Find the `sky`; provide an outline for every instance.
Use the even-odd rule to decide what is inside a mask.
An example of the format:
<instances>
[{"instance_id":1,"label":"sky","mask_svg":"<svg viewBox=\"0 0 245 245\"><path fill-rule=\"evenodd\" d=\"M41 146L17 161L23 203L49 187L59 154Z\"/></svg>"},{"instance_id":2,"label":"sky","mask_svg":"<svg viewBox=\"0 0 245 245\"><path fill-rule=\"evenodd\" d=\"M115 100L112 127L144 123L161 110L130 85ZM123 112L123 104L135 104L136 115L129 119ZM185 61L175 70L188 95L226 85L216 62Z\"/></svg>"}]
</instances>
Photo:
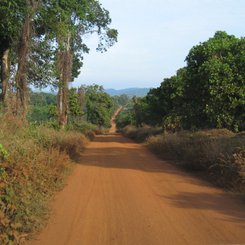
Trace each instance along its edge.
<instances>
[{"instance_id":1,"label":"sky","mask_svg":"<svg viewBox=\"0 0 245 245\"><path fill-rule=\"evenodd\" d=\"M111 27L117 29L119 33L118 38L118 42L105 53L96 52L97 36L86 37L86 42L90 49L90 53L84 56L84 65L78 78L73 82L72 86L77 87L83 84L89 85L95 83L101 85L105 88L110 88L119 89L133 87L158 87L164 78L174 75L179 68L185 66L185 58L190 50L193 46L205 41L214 35L216 31L225 31L230 34L240 37L245 37L245 0L140 0L100 0L101 5L109 11L112 21Z\"/></svg>"}]
</instances>

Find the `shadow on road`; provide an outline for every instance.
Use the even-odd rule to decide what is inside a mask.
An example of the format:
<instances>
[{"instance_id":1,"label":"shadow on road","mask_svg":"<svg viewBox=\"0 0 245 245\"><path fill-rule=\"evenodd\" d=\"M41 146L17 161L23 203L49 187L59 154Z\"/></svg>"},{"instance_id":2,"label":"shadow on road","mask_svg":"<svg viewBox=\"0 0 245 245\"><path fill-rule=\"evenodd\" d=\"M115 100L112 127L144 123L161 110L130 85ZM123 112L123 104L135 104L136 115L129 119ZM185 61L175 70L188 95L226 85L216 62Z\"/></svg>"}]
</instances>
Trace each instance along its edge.
<instances>
[{"instance_id":1,"label":"shadow on road","mask_svg":"<svg viewBox=\"0 0 245 245\"><path fill-rule=\"evenodd\" d=\"M148 150L147 148L140 144L135 143L131 140L119 134L110 134L106 135L97 136L88 148L80 155L75 159L78 164L82 165L99 167L104 168L110 168L129 169L142 171L149 172L165 173L184 176L192 181L193 177L191 174L184 171L159 158ZM211 186L211 185L203 181L199 180L201 183L201 185L206 185ZM181 178L179 181L181 182Z\"/></svg>"},{"instance_id":2,"label":"shadow on road","mask_svg":"<svg viewBox=\"0 0 245 245\"><path fill-rule=\"evenodd\" d=\"M224 215L223 221L230 221L234 222L239 223L245 228L245 207L241 211L241 206L243 204L240 199L232 197L226 193L220 193L214 192L216 193L198 192L180 192L175 195L163 195L159 196L159 197L173 205L178 208L192 209L201 210L215 210Z\"/></svg>"},{"instance_id":3,"label":"shadow on road","mask_svg":"<svg viewBox=\"0 0 245 245\"><path fill-rule=\"evenodd\" d=\"M145 173L155 173L154 180L161 187L156 195L164 201L169 203L169 205L179 208L193 209L212 210L221 213L230 221L244 224L245 220L245 214L244 210L241 210L241 201L237 200L233 197L215 188L207 182L197 178L190 174L158 158L147 149L141 145L134 142L118 134L97 136L93 142L80 157L77 161L80 165L103 168L120 169L128 169L137 171L141 171ZM166 186L171 189L175 190L175 194L167 195L163 192ZM182 192L185 185L190 192Z\"/></svg>"}]
</instances>

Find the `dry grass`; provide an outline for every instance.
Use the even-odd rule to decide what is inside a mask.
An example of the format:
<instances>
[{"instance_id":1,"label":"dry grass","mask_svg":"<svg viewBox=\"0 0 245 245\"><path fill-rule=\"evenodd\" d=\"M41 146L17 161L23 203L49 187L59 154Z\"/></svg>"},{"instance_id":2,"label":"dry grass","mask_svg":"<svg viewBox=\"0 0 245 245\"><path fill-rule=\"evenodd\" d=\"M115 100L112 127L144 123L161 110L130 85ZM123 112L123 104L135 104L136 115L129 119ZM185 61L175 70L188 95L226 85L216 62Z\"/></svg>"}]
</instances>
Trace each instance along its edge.
<instances>
[{"instance_id":1,"label":"dry grass","mask_svg":"<svg viewBox=\"0 0 245 245\"><path fill-rule=\"evenodd\" d=\"M27 132L32 139L38 144L42 146L46 149L54 148L58 149L63 152L66 152L69 156L73 157L72 156L80 153L84 148L88 142L88 140L84 135L74 131L59 131L52 129L44 127L39 127L38 130L34 127L33 129L27 129Z\"/></svg>"},{"instance_id":2,"label":"dry grass","mask_svg":"<svg viewBox=\"0 0 245 245\"><path fill-rule=\"evenodd\" d=\"M71 132L61 132L51 129L25 126L15 118L1 117L0 142L0 244L19 244L25 239L27 235L39 228L44 218L47 214L47 205L48 201L55 191L59 190L63 185L66 177L72 168L71 160L71 156L78 153L87 144L87 140L82 134Z\"/></svg>"},{"instance_id":3,"label":"dry grass","mask_svg":"<svg viewBox=\"0 0 245 245\"><path fill-rule=\"evenodd\" d=\"M245 136L242 134L235 134L227 130L208 130L204 131L199 131L194 133L186 132L182 132L174 134L167 133L149 138L146 143L150 149L162 158L172 160L178 165L190 171L200 171L203 175L207 176L218 185L225 188L234 190L245 191L245 184L243 174L245 163L244 149L245 143Z\"/></svg>"},{"instance_id":4,"label":"dry grass","mask_svg":"<svg viewBox=\"0 0 245 245\"><path fill-rule=\"evenodd\" d=\"M100 135L107 134L109 131L109 129L107 128L100 127L96 125L86 122L81 122L83 123L78 123L68 124L66 127L66 131L72 131L79 132L86 136L89 140L93 140L96 135Z\"/></svg>"},{"instance_id":5,"label":"dry grass","mask_svg":"<svg viewBox=\"0 0 245 245\"><path fill-rule=\"evenodd\" d=\"M126 126L122 131L123 134L128 137L138 142L143 142L148 138L151 136L154 136L159 134L162 133L162 129L161 128L157 128L147 127L138 128L134 126L128 125L130 126Z\"/></svg>"}]
</instances>

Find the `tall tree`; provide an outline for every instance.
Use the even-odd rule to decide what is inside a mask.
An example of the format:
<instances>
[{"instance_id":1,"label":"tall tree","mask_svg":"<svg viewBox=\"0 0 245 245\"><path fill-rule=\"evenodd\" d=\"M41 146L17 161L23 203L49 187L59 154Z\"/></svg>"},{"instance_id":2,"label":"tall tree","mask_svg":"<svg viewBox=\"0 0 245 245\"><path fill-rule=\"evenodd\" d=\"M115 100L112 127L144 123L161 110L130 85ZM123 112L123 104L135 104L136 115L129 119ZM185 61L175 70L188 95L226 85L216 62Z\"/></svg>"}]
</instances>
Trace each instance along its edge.
<instances>
[{"instance_id":1,"label":"tall tree","mask_svg":"<svg viewBox=\"0 0 245 245\"><path fill-rule=\"evenodd\" d=\"M0 79L1 83L1 94L0 98L6 109L8 106L8 92L10 72L10 53L15 45L17 40L24 20L26 15L26 0L14 0L10 1L6 0L2 0L0 4L0 14L1 18L0 31L0 53L1 75Z\"/></svg>"},{"instance_id":2,"label":"tall tree","mask_svg":"<svg viewBox=\"0 0 245 245\"><path fill-rule=\"evenodd\" d=\"M53 0L50 0L46 13L48 14L53 13L49 18L50 30L55 33L55 38L57 45L57 54L56 58L58 85L58 105L59 125L63 128L67 122L68 118L68 91L69 83L77 76L82 65L82 59L83 53L90 51L83 41L83 36L89 34L96 33L99 35L100 41L98 46L98 50L103 52L117 40L117 31L109 28L111 21L108 11L104 9L98 1L94 0L89 1L75 0L62 1L58 2Z\"/></svg>"},{"instance_id":3,"label":"tall tree","mask_svg":"<svg viewBox=\"0 0 245 245\"><path fill-rule=\"evenodd\" d=\"M110 127L110 122L112 114L113 114L114 104L113 98L111 97L106 93L104 91L103 87L98 85L92 85L90 86L83 86L83 88L85 92L85 98L86 108L85 113L86 111L87 121L88 121L92 123L101 127Z\"/></svg>"},{"instance_id":4,"label":"tall tree","mask_svg":"<svg viewBox=\"0 0 245 245\"><path fill-rule=\"evenodd\" d=\"M182 128L187 129L194 128L228 128L237 131L242 131L245 127L244 120L245 122L245 58L245 38L237 38L224 32L219 31L210 39L193 47L186 58L187 66L177 71L177 75L165 79L161 86L150 91L145 99L150 117L144 118L147 123L163 125L167 129L177 129ZM150 123L145 119L150 119Z\"/></svg>"},{"instance_id":5,"label":"tall tree","mask_svg":"<svg viewBox=\"0 0 245 245\"><path fill-rule=\"evenodd\" d=\"M245 90L245 78L244 74L245 62L244 58L245 48L244 38L240 39L232 35L229 35L225 32L216 32L215 36L206 41L192 48L186 59L187 61L187 69L188 79L186 80L185 91L185 98L187 106L187 111L189 123L198 127L225 127L237 130L242 128L241 116L244 112Z\"/></svg>"},{"instance_id":6,"label":"tall tree","mask_svg":"<svg viewBox=\"0 0 245 245\"><path fill-rule=\"evenodd\" d=\"M9 54L12 46L16 46L17 62L13 67L17 67L15 81L17 93L17 98L16 109L17 113L25 118L27 111L27 98L28 84L31 82L38 86L43 86L51 83L56 85L59 89L58 95L59 123L62 128L67 123L68 101L68 85L73 79L79 75L79 71L82 65L83 53L90 51L83 41L83 36L88 34L97 33L101 39L97 50L104 51L116 41L117 37L117 31L109 28L111 21L109 17L109 12L103 8L99 2L95 0L68 0L64 1L50 0L2 0L0 4L1 23L0 28L0 47L1 69L1 100L6 102L7 94L7 89L9 74Z\"/></svg>"}]
</instances>

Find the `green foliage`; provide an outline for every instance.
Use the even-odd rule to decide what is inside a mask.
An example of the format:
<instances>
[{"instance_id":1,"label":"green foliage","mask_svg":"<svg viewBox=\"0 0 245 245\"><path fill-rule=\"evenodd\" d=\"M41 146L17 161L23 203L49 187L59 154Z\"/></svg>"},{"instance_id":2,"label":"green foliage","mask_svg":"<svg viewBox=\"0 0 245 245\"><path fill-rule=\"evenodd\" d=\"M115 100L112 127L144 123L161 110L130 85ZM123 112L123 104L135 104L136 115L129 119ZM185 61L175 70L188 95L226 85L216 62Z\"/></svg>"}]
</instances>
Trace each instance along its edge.
<instances>
[{"instance_id":1,"label":"green foliage","mask_svg":"<svg viewBox=\"0 0 245 245\"><path fill-rule=\"evenodd\" d=\"M56 108L54 105L51 105L47 106L36 106L31 108L27 116L28 121L32 123L32 122L39 123L47 122L53 120L55 120L56 116Z\"/></svg>"},{"instance_id":2,"label":"green foliage","mask_svg":"<svg viewBox=\"0 0 245 245\"><path fill-rule=\"evenodd\" d=\"M71 81L80 74L80 69L83 64L83 54L89 52L89 49L84 41L83 36L94 33L98 34L99 38L98 51L105 51L116 42L118 33L117 30L108 27L111 23L111 19L107 10L103 8L99 1L95 0L90 1L68 0L66 2L62 1L51 0L43 4L38 20L39 34L42 38L44 35L46 39L51 40L51 45L52 43L55 50L56 56L53 61L57 63L57 54L65 50L65 44L67 37L71 34L72 41L71 46L72 54ZM59 76L60 69L56 70L57 76Z\"/></svg>"},{"instance_id":3,"label":"green foliage","mask_svg":"<svg viewBox=\"0 0 245 245\"><path fill-rule=\"evenodd\" d=\"M80 122L76 121L78 122L73 122L66 125L65 130L68 131L79 132L86 136L89 140L93 140L96 134L99 133L100 133L97 125L92 124L87 122Z\"/></svg>"},{"instance_id":4,"label":"green foliage","mask_svg":"<svg viewBox=\"0 0 245 245\"><path fill-rule=\"evenodd\" d=\"M142 98L137 97L133 97L133 116L135 119L135 126L141 126L145 124L153 126L162 126L166 129L177 129L181 127L180 122L181 118L179 114L182 112L183 100L184 80L186 76L186 69L182 67L177 73L177 75L172 77L168 79L164 79L164 82L162 82L160 87L150 90L146 97Z\"/></svg>"},{"instance_id":5,"label":"green foliage","mask_svg":"<svg viewBox=\"0 0 245 245\"><path fill-rule=\"evenodd\" d=\"M114 102L112 98L108 94L104 92L103 87L102 87L98 85L92 85L90 86L85 86L84 88L85 92L86 108L86 113L87 121L100 127L105 127L107 128L111 126L110 121L112 116L114 112Z\"/></svg>"},{"instance_id":6,"label":"green foliage","mask_svg":"<svg viewBox=\"0 0 245 245\"><path fill-rule=\"evenodd\" d=\"M180 130L182 126L181 121L181 117L177 115L173 114L171 114L169 115L164 117L163 125L163 129L167 131L173 131L171 132L178 131Z\"/></svg>"},{"instance_id":7,"label":"green foliage","mask_svg":"<svg viewBox=\"0 0 245 245\"><path fill-rule=\"evenodd\" d=\"M80 96L76 88L71 88L69 91L69 115L70 121L74 121L77 118L79 118L84 114L82 110L82 102L80 98Z\"/></svg>"},{"instance_id":8,"label":"green foliage","mask_svg":"<svg viewBox=\"0 0 245 245\"><path fill-rule=\"evenodd\" d=\"M0 14L1 18L0 29L0 59L3 59L3 52L10 49L10 61L14 75L19 66L18 62L21 61L21 64L28 64L19 71L23 74L18 74L17 78L24 81L23 89L18 83L17 90L24 90L17 93L23 97L21 100L24 104L20 104L19 110L26 106L24 101L28 101L26 92L30 84L42 88L50 85L61 89L65 87L68 88L68 82L72 82L80 73L80 69L83 64L83 57L84 53L88 53L89 49L85 42L84 36L95 33L99 36L98 50L104 52L116 42L118 34L117 30L110 28L111 20L109 13L97 0L86 1L74 0L60 1L52 0L46 1L6 0L2 0L0 6ZM43 120L49 119L48 108L35 107L34 111L30 117L34 120L41 121L37 114L42 114ZM70 113L71 117L80 115L79 108L75 106L75 93L74 92L70 104ZM23 28L28 22L31 31L25 33ZM9 71L5 70L6 82L3 84L8 83ZM63 104L62 108L67 108L68 101L59 101ZM25 42L26 48L22 54L20 46ZM64 89L64 96L61 98L68 98L67 89ZM17 88L14 80L13 85L13 91ZM24 57L17 57L21 54ZM0 71L4 70L0 66ZM0 80L0 87L2 85Z\"/></svg>"},{"instance_id":9,"label":"green foliage","mask_svg":"<svg viewBox=\"0 0 245 245\"><path fill-rule=\"evenodd\" d=\"M40 106L55 105L57 102L56 95L51 93L39 92L32 92L30 95L30 105L35 106Z\"/></svg>"},{"instance_id":10,"label":"green foliage","mask_svg":"<svg viewBox=\"0 0 245 245\"><path fill-rule=\"evenodd\" d=\"M52 86L56 86L57 82L56 72L55 65L56 53L54 45L53 47L54 40L50 40L46 37L44 38L40 37L37 33L37 35L33 37L33 40L30 49L30 51L28 63L27 75L28 83L33 85L34 87L39 88L44 88L51 85Z\"/></svg>"},{"instance_id":11,"label":"green foliage","mask_svg":"<svg viewBox=\"0 0 245 245\"><path fill-rule=\"evenodd\" d=\"M112 97L105 93L103 87L95 84L91 86L83 86L79 88L71 88L69 91L69 120L66 129L78 131L87 134L91 134L98 130L98 126L107 128L110 127L110 121L113 114L120 105L128 102L128 96L118 96ZM45 125L55 128L59 128L59 126L55 123L55 119L57 115L56 103L56 95L50 93L36 92L35 93L31 93L30 100L31 111L28 115L28 121L32 123L39 124L45 123ZM91 128L86 129L86 124L89 128L91 125Z\"/></svg>"},{"instance_id":12,"label":"green foliage","mask_svg":"<svg viewBox=\"0 0 245 245\"><path fill-rule=\"evenodd\" d=\"M116 105L119 106L125 106L127 105L129 101L129 97L125 94L124 94L117 96L113 96L113 98L115 102Z\"/></svg>"},{"instance_id":13,"label":"green foliage","mask_svg":"<svg viewBox=\"0 0 245 245\"><path fill-rule=\"evenodd\" d=\"M10 48L13 43L18 36L20 30L22 26L23 21L27 12L26 0L1 0L0 9L1 22L0 25L0 54L5 48Z\"/></svg>"},{"instance_id":14,"label":"green foliage","mask_svg":"<svg viewBox=\"0 0 245 245\"><path fill-rule=\"evenodd\" d=\"M213 38L192 48L186 59L187 61L187 70L188 78L185 84L185 94L186 112L189 114L185 121L187 127L191 127L193 125L197 127L214 127L219 128L226 127L235 130L244 130L243 120L244 118L245 88L245 79L244 72L242 67L245 67L244 52L245 54L245 43L243 38L239 39L234 36L226 34L225 32L217 32Z\"/></svg>"},{"instance_id":15,"label":"green foliage","mask_svg":"<svg viewBox=\"0 0 245 245\"><path fill-rule=\"evenodd\" d=\"M9 155L8 151L4 148L2 144L0 144L0 161L4 161L8 159Z\"/></svg>"},{"instance_id":16,"label":"green foliage","mask_svg":"<svg viewBox=\"0 0 245 245\"><path fill-rule=\"evenodd\" d=\"M32 123L42 123L52 121L54 121L57 116L56 101L56 95L50 93L38 92L32 92L30 95L30 110L27 116L28 121Z\"/></svg>"},{"instance_id":17,"label":"green foliage","mask_svg":"<svg viewBox=\"0 0 245 245\"><path fill-rule=\"evenodd\" d=\"M164 129L170 130L212 128L227 128L236 131L241 131L245 129L245 72L245 38L237 38L224 32L217 32L214 36L207 41L194 46L190 51L186 59L187 66L178 70L176 75L165 79L158 88L150 90L146 97L135 103L135 110L137 125L145 124L163 126Z\"/></svg>"},{"instance_id":18,"label":"green foliage","mask_svg":"<svg viewBox=\"0 0 245 245\"><path fill-rule=\"evenodd\" d=\"M116 125L118 129L121 129L127 126L128 125L134 125L135 121L134 115L133 113L133 109L129 107L126 107L117 115L116 120Z\"/></svg>"}]
</instances>

